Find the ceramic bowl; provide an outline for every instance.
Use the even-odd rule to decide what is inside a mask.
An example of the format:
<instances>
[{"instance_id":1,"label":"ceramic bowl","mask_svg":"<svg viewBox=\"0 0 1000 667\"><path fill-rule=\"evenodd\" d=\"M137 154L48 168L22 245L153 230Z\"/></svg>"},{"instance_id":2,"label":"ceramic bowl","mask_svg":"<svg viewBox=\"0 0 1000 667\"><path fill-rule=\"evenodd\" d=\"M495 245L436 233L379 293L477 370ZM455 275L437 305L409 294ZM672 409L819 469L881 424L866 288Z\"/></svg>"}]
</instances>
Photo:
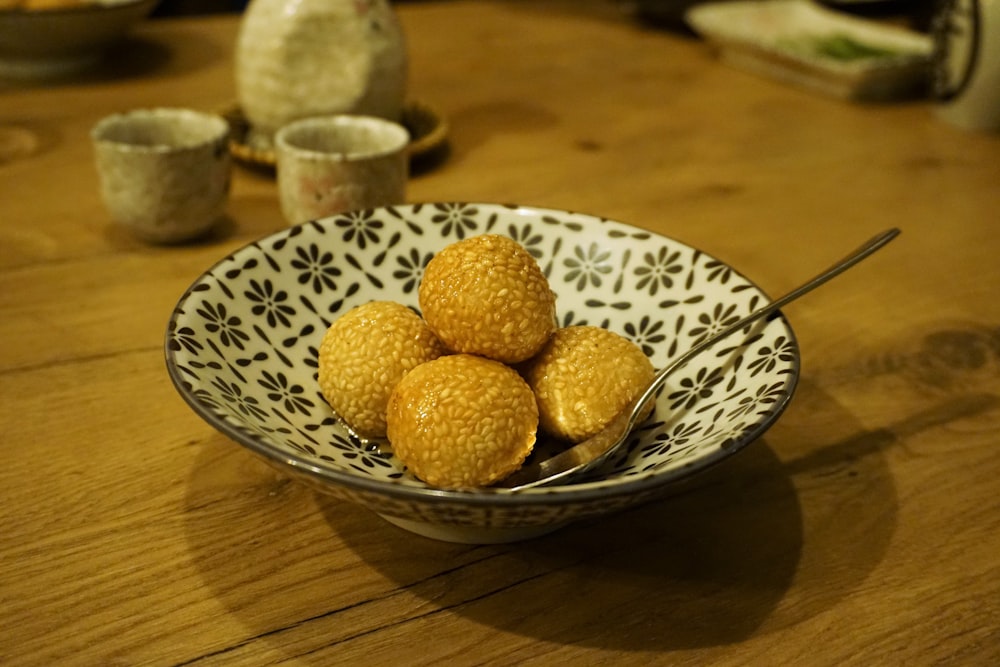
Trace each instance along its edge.
<instances>
[{"instance_id":1,"label":"ceramic bowl","mask_svg":"<svg viewBox=\"0 0 1000 667\"><path fill-rule=\"evenodd\" d=\"M95 0L93 2L56 9L41 9L33 10L20 8L0 10L0 76L16 79L41 79L72 74L87 69L100 61L109 47L120 41L132 26L149 15L159 0Z\"/></svg>"},{"instance_id":2,"label":"ceramic bowl","mask_svg":"<svg viewBox=\"0 0 1000 667\"><path fill-rule=\"evenodd\" d=\"M335 497L366 506L392 523L431 538L476 543L513 541L543 534L575 520L620 510L662 496L673 484L728 457L759 437L780 415L792 396L799 372L799 351L790 325L779 316L713 347L679 372L659 395L654 414L632 433L624 450L587 478L554 486L513 491L505 489L454 491L433 489L412 476L398 460L374 443L361 442L342 426L318 392L316 351L326 327L349 308L373 300L392 300L417 308L417 290L424 266L436 251L457 240L481 233L506 234L523 244L538 261L555 292L560 325L592 324L609 328L635 341L659 368L703 338L768 301L766 295L738 271L699 249L620 222L567 211L476 203L432 203L359 211L295 226L241 248L209 269L184 293L171 316L165 342L168 372L183 399L209 424L291 476Z\"/></svg>"}]
</instances>

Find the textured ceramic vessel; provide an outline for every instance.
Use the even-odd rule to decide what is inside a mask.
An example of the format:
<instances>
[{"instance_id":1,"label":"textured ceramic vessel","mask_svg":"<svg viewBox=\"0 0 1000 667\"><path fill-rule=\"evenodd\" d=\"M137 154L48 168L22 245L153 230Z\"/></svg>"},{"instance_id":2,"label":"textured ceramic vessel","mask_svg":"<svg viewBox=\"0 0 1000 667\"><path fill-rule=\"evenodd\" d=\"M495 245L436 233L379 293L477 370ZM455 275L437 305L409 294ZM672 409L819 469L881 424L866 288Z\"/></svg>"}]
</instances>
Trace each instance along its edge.
<instances>
[{"instance_id":1,"label":"textured ceramic vessel","mask_svg":"<svg viewBox=\"0 0 1000 667\"><path fill-rule=\"evenodd\" d=\"M407 146L410 136L403 126L381 118L353 115L337 115L302 119L290 123L279 130L274 137L277 150L277 177L282 211L288 222L293 225L353 210L359 210L404 203L408 170Z\"/></svg>"},{"instance_id":2,"label":"textured ceramic vessel","mask_svg":"<svg viewBox=\"0 0 1000 667\"><path fill-rule=\"evenodd\" d=\"M404 36L396 14L387 0L251 0L244 14L236 48L235 61L237 94L244 113L256 132L271 135L280 127L299 118L332 114L356 114L380 117L395 121L400 119L406 93L407 61Z\"/></svg>"},{"instance_id":3,"label":"textured ceramic vessel","mask_svg":"<svg viewBox=\"0 0 1000 667\"><path fill-rule=\"evenodd\" d=\"M139 237L153 243L178 243L194 239L207 233L223 215L230 187L231 158L227 149L228 125L220 116L187 109L156 108L135 110L106 117L94 126L91 133L103 199L113 219Z\"/></svg>"}]
</instances>

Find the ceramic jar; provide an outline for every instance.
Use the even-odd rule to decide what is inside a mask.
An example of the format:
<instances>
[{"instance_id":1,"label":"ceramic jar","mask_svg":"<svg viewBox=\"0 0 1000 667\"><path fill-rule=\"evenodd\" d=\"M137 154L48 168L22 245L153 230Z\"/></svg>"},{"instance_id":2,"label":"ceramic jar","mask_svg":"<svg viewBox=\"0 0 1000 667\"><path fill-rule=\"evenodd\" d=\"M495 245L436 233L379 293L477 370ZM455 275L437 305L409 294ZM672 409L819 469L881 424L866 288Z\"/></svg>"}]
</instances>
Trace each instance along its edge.
<instances>
[{"instance_id":1,"label":"ceramic jar","mask_svg":"<svg viewBox=\"0 0 1000 667\"><path fill-rule=\"evenodd\" d=\"M251 0L243 16L235 54L236 86L241 109L255 132L270 135L290 121L309 116L346 113L376 116L395 121L400 119L406 93L407 61L404 37L397 17L388 0Z\"/></svg>"}]
</instances>

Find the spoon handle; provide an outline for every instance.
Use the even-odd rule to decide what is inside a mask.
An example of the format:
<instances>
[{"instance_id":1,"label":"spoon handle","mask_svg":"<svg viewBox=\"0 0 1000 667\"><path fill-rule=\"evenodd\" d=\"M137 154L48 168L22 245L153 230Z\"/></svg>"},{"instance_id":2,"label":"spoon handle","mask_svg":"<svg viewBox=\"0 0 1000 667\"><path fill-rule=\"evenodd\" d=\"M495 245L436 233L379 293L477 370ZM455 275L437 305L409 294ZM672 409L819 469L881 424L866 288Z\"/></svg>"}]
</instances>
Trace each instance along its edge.
<instances>
[{"instance_id":1,"label":"spoon handle","mask_svg":"<svg viewBox=\"0 0 1000 667\"><path fill-rule=\"evenodd\" d=\"M547 484L583 473L603 463L625 440L646 405L665 382L668 376L705 350L721 340L780 309L789 303L810 292L868 257L899 235L900 229L892 228L877 235L815 277L781 297L761 307L692 347L657 373L642 394L597 434L550 458L533 464L515 473L497 486L514 490L530 488Z\"/></svg>"},{"instance_id":2,"label":"spoon handle","mask_svg":"<svg viewBox=\"0 0 1000 667\"><path fill-rule=\"evenodd\" d=\"M891 228L877 235L815 277L781 297L761 307L715 334L695 345L660 371L637 401L628 424L630 430L641 408L655 393L662 386L669 375L705 350L721 340L757 321L777 311L832 279L871 255L900 234L899 228Z\"/></svg>"}]
</instances>

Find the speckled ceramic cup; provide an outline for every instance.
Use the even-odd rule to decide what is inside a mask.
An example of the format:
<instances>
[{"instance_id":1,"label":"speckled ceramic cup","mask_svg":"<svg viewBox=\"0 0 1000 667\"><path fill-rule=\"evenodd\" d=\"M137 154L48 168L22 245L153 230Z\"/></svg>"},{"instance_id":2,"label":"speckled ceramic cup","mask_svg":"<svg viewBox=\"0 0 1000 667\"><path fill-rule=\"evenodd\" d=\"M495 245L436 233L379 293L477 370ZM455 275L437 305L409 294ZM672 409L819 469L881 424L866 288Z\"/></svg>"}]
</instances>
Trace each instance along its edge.
<instances>
[{"instance_id":1,"label":"speckled ceramic cup","mask_svg":"<svg viewBox=\"0 0 1000 667\"><path fill-rule=\"evenodd\" d=\"M106 117L96 124L91 132L103 199L114 220L145 240L155 243L178 243L194 239L207 233L222 216L229 190L231 161L227 145L229 128L225 120L219 116L185 109L156 108L131 111Z\"/></svg>"},{"instance_id":2,"label":"speckled ceramic cup","mask_svg":"<svg viewBox=\"0 0 1000 667\"><path fill-rule=\"evenodd\" d=\"M280 129L276 135L277 177L282 211L288 223L292 225L353 210L359 210L404 203L408 169L407 148L409 136L405 128L397 123L370 116L336 115L311 118L296 121Z\"/></svg>"}]
</instances>

